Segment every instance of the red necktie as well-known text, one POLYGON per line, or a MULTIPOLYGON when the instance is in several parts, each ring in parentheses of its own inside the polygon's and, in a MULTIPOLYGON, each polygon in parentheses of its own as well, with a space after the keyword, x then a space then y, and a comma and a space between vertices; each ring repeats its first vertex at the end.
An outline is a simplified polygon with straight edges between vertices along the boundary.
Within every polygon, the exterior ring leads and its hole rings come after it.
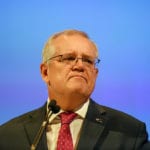
POLYGON ((61 122, 61 127, 59 133, 57 144, 57 150, 73 150, 73 143, 71 134, 69 124, 70 126, 70 124, 76 116, 78 114, 76 114, 72 112, 64 112, 60 114, 61 122))

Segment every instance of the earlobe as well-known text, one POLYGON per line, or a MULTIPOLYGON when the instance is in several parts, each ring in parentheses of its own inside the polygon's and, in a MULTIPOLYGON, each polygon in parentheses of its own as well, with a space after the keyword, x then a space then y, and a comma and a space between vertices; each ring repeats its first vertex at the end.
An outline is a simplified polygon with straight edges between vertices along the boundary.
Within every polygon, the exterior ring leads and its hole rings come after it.
POLYGON ((97 67, 95 70, 97 75, 98 75, 99 70, 98 69, 97 67))

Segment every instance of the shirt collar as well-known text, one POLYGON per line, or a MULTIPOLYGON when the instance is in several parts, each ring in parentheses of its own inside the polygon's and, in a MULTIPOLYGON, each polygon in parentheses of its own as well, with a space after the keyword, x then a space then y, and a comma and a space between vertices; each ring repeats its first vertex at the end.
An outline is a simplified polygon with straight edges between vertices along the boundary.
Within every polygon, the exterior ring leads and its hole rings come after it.
MULTIPOLYGON (((85 118, 88 108, 90 100, 89 98, 82 106, 79 107, 81 108, 79 108, 74 111, 79 117, 84 118, 85 118)), ((50 123, 56 118, 60 115, 59 114, 65 111, 61 109, 59 112, 60 113, 53 114, 52 115, 49 120, 50 123)), ((48 109, 48 104, 50 103, 50 99, 48 97, 47 102, 47 111, 48 109)))

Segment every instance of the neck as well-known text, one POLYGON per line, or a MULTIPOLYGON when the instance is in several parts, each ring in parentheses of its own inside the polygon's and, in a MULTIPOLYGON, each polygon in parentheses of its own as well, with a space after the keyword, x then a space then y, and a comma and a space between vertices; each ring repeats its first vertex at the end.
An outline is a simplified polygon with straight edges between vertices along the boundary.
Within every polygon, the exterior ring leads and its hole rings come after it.
POLYGON ((52 95, 48 97, 51 99, 55 99, 57 103, 57 105, 58 105, 60 106, 62 110, 68 111, 72 111, 80 107, 87 101, 89 97, 82 96, 76 95, 72 95, 68 96, 70 95, 64 96, 65 95, 61 96, 56 95, 58 96, 56 96, 52 95))

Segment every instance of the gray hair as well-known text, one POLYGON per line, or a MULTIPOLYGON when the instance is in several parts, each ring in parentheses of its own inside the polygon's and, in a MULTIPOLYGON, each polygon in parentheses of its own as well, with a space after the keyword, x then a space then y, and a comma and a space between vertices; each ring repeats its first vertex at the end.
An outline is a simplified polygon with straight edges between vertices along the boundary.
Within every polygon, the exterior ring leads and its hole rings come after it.
POLYGON ((55 48, 55 44, 54 46, 53 41, 59 37, 59 36, 64 35, 68 36, 75 35, 79 35, 86 38, 90 40, 96 48, 97 52, 96 53, 96 57, 98 57, 98 50, 96 44, 91 40, 87 34, 88 33, 86 33, 82 31, 71 29, 69 30, 64 30, 64 31, 53 34, 48 40, 45 45, 42 52, 42 62, 45 63, 51 56, 52 58, 54 54, 56 49, 55 48))

